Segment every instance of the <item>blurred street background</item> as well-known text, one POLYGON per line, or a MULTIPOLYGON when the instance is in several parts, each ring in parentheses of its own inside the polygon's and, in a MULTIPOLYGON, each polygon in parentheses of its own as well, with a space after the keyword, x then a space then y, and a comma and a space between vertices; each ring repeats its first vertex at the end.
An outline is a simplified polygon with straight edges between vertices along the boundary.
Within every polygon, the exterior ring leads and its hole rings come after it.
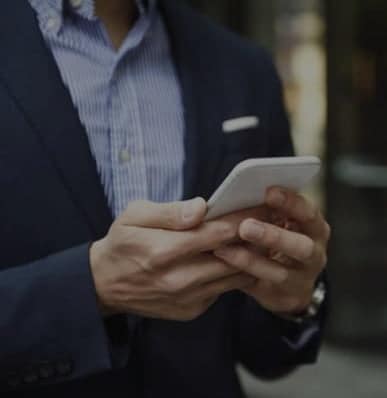
POLYGON ((387 0, 187 0, 208 16, 270 50, 283 80, 287 105, 292 124, 292 131, 298 154, 316 154, 324 160, 325 168, 321 178, 307 194, 320 204, 326 213, 334 232, 330 250, 329 274, 332 293, 331 311, 324 349, 318 366, 301 369, 282 381, 267 384, 255 380, 241 370, 243 382, 250 397, 275 398, 320 398, 324 397, 357 398, 376 398, 387 397, 387 126, 387 0))

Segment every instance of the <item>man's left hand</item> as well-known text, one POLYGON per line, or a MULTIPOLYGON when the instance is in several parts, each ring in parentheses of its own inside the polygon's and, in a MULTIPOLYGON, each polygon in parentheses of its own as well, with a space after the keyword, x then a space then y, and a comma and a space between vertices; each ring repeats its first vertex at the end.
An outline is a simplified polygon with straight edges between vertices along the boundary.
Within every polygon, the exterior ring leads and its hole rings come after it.
POLYGON ((316 282, 327 263, 327 247, 330 236, 330 228, 319 210, 299 194, 282 188, 271 188, 266 194, 266 205, 282 219, 281 226, 251 218, 246 219, 239 225, 239 235, 242 243, 226 246, 216 251, 216 255, 228 264, 256 277, 256 283, 243 291, 256 299, 259 304, 266 309, 279 315, 298 315, 307 309, 311 302, 316 282))

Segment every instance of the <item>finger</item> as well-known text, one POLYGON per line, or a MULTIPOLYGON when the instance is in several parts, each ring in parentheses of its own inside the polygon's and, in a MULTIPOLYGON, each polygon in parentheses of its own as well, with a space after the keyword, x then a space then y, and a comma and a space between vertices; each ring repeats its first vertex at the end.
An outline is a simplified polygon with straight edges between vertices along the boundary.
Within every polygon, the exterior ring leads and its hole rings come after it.
POLYGON ((147 201, 139 201, 131 202, 120 218, 121 225, 163 229, 172 230, 184 230, 192 228, 198 225, 202 222, 207 209, 206 202, 201 197, 184 202, 158 203, 147 201))
POLYGON ((204 254, 192 260, 190 259, 185 265, 180 262, 176 265, 172 265, 168 270, 162 270, 158 279, 167 287, 167 290, 180 291, 189 290, 211 282, 224 279, 226 277, 235 275, 240 273, 240 271, 227 265, 222 261, 214 256, 209 254, 204 254))
POLYGON ((216 221, 208 223, 203 223, 197 228, 186 231, 170 231, 152 228, 132 227, 126 227, 116 228, 117 233, 123 235, 123 238, 116 238, 127 246, 127 251, 134 247, 141 258, 149 259, 147 263, 143 265, 147 270, 155 271, 159 268, 164 268, 174 263, 178 260, 195 256, 202 253, 211 252, 223 245, 232 242, 238 238, 238 229, 239 225, 235 225, 222 221, 216 221))
POLYGON ((238 233, 239 223, 236 224, 220 220, 202 224, 198 228, 187 231, 179 232, 172 232, 168 234, 159 234, 159 238, 155 243, 155 247, 159 247, 161 252, 166 249, 172 254, 172 262, 176 258, 196 255, 201 253, 215 250, 221 246, 237 240, 239 239, 238 233))
POLYGON ((271 210, 265 205, 261 205, 256 207, 255 207, 230 213, 224 216, 217 218, 217 220, 222 220, 227 222, 231 222, 236 224, 240 224, 244 219, 251 218, 259 219, 259 220, 267 222, 272 218, 271 210))
POLYGON ((283 229, 273 225, 259 222, 253 219, 245 220, 241 225, 239 231, 240 237, 244 240, 258 246, 273 250, 281 253, 309 267, 322 269, 325 265, 326 260, 325 255, 325 251, 310 238, 308 236, 295 232, 283 229))
POLYGON ((283 188, 273 187, 268 190, 266 194, 266 204, 273 209, 279 210, 285 214, 290 218, 298 222, 301 226, 303 231, 309 236, 323 239, 323 240, 328 241, 330 236, 330 228, 328 224, 324 219, 320 211, 311 203, 305 198, 297 193, 283 188))
POLYGON ((242 272, 246 273, 258 279, 263 279, 275 283, 283 283, 288 279, 289 271, 276 262, 259 255, 256 251, 241 245, 235 246, 227 246, 215 251, 214 254, 228 264, 242 272))

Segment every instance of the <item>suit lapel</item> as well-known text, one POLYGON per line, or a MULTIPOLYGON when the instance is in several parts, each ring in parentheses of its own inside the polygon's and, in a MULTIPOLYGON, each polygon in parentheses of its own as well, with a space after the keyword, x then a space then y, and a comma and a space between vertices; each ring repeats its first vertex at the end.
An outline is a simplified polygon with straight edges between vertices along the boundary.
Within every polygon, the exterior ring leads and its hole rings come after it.
POLYGON ((2 9, 0 16, 0 47, 4 55, 0 60, 0 77, 30 124, 58 172, 64 184, 69 191, 75 203, 82 211, 95 235, 100 236, 104 233, 110 224, 112 219, 96 169, 96 165, 90 151, 87 136, 74 107, 70 96, 61 79, 59 71, 52 55, 46 47, 32 9, 25 0, 3 0, 2 9))
MULTIPOLYGON (((184 198, 188 199, 201 194, 202 177, 199 173, 201 162, 210 160, 202 158, 208 155, 208 149, 211 148, 210 158, 211 164, 216 165, 222 149, 216 143, 216 130, 220 131, 221 121, 221 108, 222 104, 219 97, 213 95, 217 90, 214 86, 218 80, 216 74, 212 75, 211 67, 203 57, 202 36, 195 28, 194 24, 190 24, 191 20, 186 14, 188 9, 178 1, 172 0, 160 0, 161 8, 169 34, 176 67, 180 81, 182 92, 185 121, 185 154, 184 177, 184 198)), ((210 175, 214 170, 205 170, 210 175)))

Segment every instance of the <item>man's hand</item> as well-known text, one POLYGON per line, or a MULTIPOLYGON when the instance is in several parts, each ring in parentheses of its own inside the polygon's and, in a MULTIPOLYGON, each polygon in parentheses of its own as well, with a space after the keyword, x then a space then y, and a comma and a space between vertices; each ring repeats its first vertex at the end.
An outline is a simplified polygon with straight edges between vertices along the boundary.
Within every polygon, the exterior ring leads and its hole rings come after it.
POLYGON ((218 257, 237 269, 255 277, 257 282, 243 291, 252 296, 265 308, 278 314, 289 315, 300 313, 307 309, 311 301, 316 281, 326 265, 327 259, 327 246, 330 235, 330 228, 319 211, 312 206, 305 198, 291 191, 278 188, 271 188, 266 195, 266 204, 282 221, 280 226, 260 221, 255 218, 245 219, 239 226, 239 236, 244 243, 226 246, 215 252, 218 257))
POLYGON ((90 261, 98 298, 103 312, 107 315, 119 313, 131 313, 148 317, 175 320, 191 320, 205 312, 218 296, 230 290, 242 289, 254 283, 254 279, 236 268, 230 267, 210 253, 225 244, 234 240, 238 234, 238 226, 221 220, 203 224, 206 207, 205 201, 200 198, 191 201, 162 204, 147 202, 134 202, 130 204, 124 214, 115 221, 106 237, 92 245, 90 251, 90 261))

